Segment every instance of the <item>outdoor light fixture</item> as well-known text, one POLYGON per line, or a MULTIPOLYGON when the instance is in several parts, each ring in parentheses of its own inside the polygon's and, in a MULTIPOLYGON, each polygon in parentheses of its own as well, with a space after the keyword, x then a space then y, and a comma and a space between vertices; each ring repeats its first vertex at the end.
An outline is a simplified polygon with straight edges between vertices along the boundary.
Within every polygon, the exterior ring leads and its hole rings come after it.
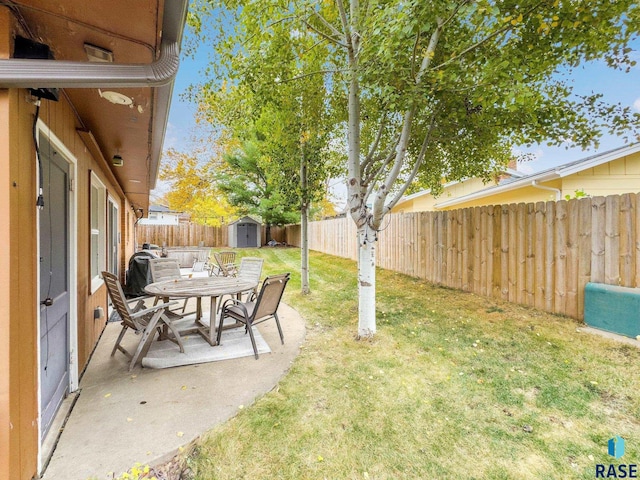
POLYGON ((123 166, 124 162, 124 161, 121 155, 117 154, 115 154, 112 158, 112 165, 116 167, 120 167, 123 166))
POLYGON ((88 59, 92 62, 98 62, 113 63, 114 59, 113 52, 97 46, 88 43, 84 43, 84 48, 88 59))

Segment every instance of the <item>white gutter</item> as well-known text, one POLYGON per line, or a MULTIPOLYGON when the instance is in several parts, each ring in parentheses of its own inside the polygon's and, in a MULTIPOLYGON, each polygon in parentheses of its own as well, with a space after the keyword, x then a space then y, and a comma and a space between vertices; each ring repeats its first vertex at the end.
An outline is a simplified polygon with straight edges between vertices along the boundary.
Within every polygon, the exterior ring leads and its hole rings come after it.
POLYGON ((536 180, 532 180, 531 185, 532 187, 544 190, 551 191, 555 192, 556 196, 555 200, 557 201, 561 199, 561 194, 562 194, 561 190, 556 188, 540 185, 536 180))
POLYGON ((155 61, 149 64, 120 64, 29 59, 8 59, 0 61, 0 88, 88 88, 117 87, 121 88, 145 86, 162 86, 172 81, 178 69, 179 61, 179 47, 177 42, 162 41, 160 49, 160 57, 155 61))
POLYGON ((163 36, 159 58, 149 64, 119 64, 7 58, 0 61, 0 88, 98 88, 107 87, 122 88, 148 86, 157 87, 155 95, 149 170, 149 184, 151 189, 155 188, 158 174, 160 153, 163 145, 174 83, 179 64, 179 55, 189 0, 165 0, 164 6, 162 32, 163 36))
POLYGON ((491 187, 460 197, 455 198, 438 203, 433 206, 436 208, 443 208, 470 201, 486 197, 487 196, 510 191, 526 186, 531 185, 532 181, 536 182, 553 180, 561 177, 557 170, 555 170, 533 175, 536 180, 532 180, 531 176, 521 178, 512 182, 491 187))

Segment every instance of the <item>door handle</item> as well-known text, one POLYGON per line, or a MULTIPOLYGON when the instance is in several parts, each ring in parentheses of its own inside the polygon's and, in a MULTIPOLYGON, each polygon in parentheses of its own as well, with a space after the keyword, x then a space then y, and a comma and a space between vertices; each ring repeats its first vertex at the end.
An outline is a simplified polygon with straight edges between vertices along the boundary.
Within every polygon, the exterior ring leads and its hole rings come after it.
POLYGON ((51 297, 47 297, 47 298, 41 301, 40 304, 48 307, 53 305, 53 300, 51 297))

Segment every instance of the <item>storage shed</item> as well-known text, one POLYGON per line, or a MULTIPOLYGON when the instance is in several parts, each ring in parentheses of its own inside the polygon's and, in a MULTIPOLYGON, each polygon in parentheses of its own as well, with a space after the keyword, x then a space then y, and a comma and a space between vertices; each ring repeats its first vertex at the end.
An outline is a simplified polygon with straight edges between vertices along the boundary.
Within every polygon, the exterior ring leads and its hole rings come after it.
POLYGON ((248 216, 247 216, 229 224, 228 239, 229 247, 235 248, 256 247, 261 247, 261 223, 248 216))

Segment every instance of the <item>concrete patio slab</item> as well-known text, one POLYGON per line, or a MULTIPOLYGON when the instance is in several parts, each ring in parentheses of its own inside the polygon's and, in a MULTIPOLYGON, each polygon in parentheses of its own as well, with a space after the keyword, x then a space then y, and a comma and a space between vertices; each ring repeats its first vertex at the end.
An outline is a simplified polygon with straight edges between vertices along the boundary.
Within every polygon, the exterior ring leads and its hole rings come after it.
MULTIPOLYGON (((241 358, 158 370, 136 367, 132 372, 128 372, 128 359, 118 351, 113 358, 110 353, 120 329, 120 323, 109 323, 80 382, 80 392, 43 476, 44 480, 63 480, 110 479, 129 469, 136 463, 153 466, 168 460, 178 452, 179 447, 186 445, 204 433, 234 416, 240 407, 250 405, 258 397, 273 389, 288 370, 298 353, 305 336, 305 322, 295 310, 284 304, 280 304, 279 314, 285 337, 285 344, 281 345, 275 322, 271 321, 260 325, 259 330, 273 352, 260 355, 258 361, 252 356, 241 358)), ((127 332, 125 348, 136 345, 137 337, 127 332)))

